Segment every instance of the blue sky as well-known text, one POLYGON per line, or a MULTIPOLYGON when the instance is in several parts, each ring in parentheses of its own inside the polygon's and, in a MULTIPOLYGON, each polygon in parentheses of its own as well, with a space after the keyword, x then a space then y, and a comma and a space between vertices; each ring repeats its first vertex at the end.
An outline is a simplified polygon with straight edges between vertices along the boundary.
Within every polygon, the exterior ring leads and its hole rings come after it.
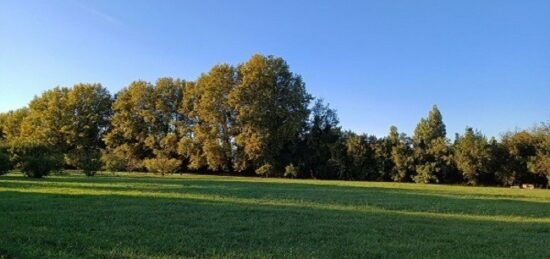
POLYGON ((469 126, 479 129, 488 136, 497 136, 508 129, 531 127, 535 122, 550 121, 550 1, 437 1, 293 1, 289 0, 267 1, 46 1, 1 0, 0 5, 0 112, 24 106, 36 95, 57 85, 68 86, 81 82, 100 82, 113 93, 137 79, 155 81, 158 77, 169 76, 192 80, 215 64, 227 62, 233 64, 243 62, 255 53, 270 54, 285 58, 293 71, 302 75, 311 94, 323 98, 337 109, 344 128, 381 136, 387 134, 390 125, 396 125, 400 130, 410 134, 421 117, 425 116, 433 104, 438 104, 443 114, 449 137, 469 126))

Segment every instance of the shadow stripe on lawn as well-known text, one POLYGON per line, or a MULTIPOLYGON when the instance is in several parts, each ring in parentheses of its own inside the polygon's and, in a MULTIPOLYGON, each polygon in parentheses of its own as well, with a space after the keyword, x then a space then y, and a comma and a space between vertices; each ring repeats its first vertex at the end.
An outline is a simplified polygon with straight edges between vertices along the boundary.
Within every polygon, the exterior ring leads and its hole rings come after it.
POLYGON ((225 202, 242 205, 265 206, 270 206, 296 208, 327 210, 333 211, 375 213, 389 215, 401 215, 445 219, 452 219, 476 221, 510 223, 531 223, 550 224, 550 217, 538 217, 516 216, 490 215, 454 214, 448 213, 417 211, 394 210, 368 205, 354 205, 318 204, 307 202, 295 202, 287 200, 276 200, 271 198, 270 200, 224 196, 219 195, 199 194, 177 193, 148 192, 132 191, 113 191, 95 190, 92 192, 86 190, 75 188, 49 188, 46 190, 35 189, 5 188, 1 187, 0 192, 47 194, 95 196, 145 197, 152 198, 168 198, 200 201, 225 202))

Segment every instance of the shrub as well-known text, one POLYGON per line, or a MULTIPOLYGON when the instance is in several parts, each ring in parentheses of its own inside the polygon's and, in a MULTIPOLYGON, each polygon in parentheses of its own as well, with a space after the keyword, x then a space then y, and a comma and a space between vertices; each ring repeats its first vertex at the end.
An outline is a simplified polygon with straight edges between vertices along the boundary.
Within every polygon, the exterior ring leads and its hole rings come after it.
POLYGON ((8 172, 12 167, 11 162, 8 155, 2 152, 0 152, 0 175, 2 175, 8 172))
POLYGON ((22 172, 29 177, 34 178, 40 178, 47 175, 51 172, 57 170, 61 170, 63 165, 63 155, 47 145, 35 143, 20 143, 13 147, 14 158, 22 172))
POLYGON ((255 170, 256 174, 266 176, 266 177, 274 174, 274 169, 272 165, 268 163, 267 163, 255 170))
POLYGON ((101 159, 100 159, 103 165, 104 169, 111 172, 124 171, 127 169, 127 164, 128 164, 127 160, 120 157, 112 153, 106 153, 108 152, 101 154, 101 159))
POLYGON ((416 171, 417 174, 413 177, 413 180, 417 183, 438 183, 438 178, 436 177, 437 171, 438 168, 434 165, 436 163, 428 163, 424 165, 417 166, 416 171))
POLYGON ((148 159, 144 160, 144 164, 148 171, 150 172, 157 173, 162 175, 176 173, 179 169, 181 165, 181 161, 176 159, 160 158, 157 158, 153 159, 148 159))
POLYGON ((296 167, 291 163, 285 167, 285 171, 284 176, 286 177, 295 178, 297 177, 299 172, 298 173, 298 168, 296 167))
POLYGON ((97 150, 84 150, 80 149, 78 150, 74 150, 66 155, 65 159, 67 163, 74 166, 79 169, 83 170, 86 176, 94 176, 97 170, 101 169, 102 164, 100 158, 100 152, 97 150))

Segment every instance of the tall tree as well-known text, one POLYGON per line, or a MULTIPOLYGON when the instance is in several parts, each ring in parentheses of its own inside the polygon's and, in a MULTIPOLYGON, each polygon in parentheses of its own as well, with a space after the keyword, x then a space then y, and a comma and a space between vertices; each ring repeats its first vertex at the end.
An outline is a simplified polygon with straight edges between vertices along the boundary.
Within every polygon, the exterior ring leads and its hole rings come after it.
POLYGON ((67 148, 65 158, 67 164, 83 170, 85 174, 90 176, 94 174, 96 170, 101 169, 101 163, 100 159, 101 151, 104 147, 103 137, 110 124, 112 98, 107 89, 98 84, 79 84, 71 88, 67 94, 65 108, 66 124, 59 129, 63 134, 67 148))
POLYGON ((178 144, 177 150, 179 154, 185 157, 188 162, 187 167, 190 169, 202 169, 206 165, 206 161, 202 151, 202 147, 196 137, 195 130, 199 122, 199 118, 197 114, 195 106, 199 96, 199 92, 195 82, 186 82, 184 86, 182 102, 179 108, 179 113, 183 115, 184 120, 178 126, 178 131, 180 138, 178 144))
POLYGON ((0 133, 1 131, 0 144, 1 146, 6 147, 12 142, 21 136, 21 126, 26 117, 29 115, 29 108, 21 108, 16 110, 15 110, 4 113, 0 115, 0 133))
POLYGON ((503 143, 499 142, 493 137, 488 141, 488 145, 490 154, 489 172, 493 177, 491 183, 505 186, 512 185, 515 179, 510 169, 509 170, 510 166, 513 166, 512 159, 509 153, 507 147, 503 143))
POLYGON ((448 140, 446 137, 446 130, 445 125, 442 120, 442 116, 437 106, 434 105, 427 118, 422 118, 420 122, 417 126, 414 133, 413 141, 415 157, 416 173, 414 180, 421 183, 440 182, 452 174, 451 161, 451 155, 448 140))
POLYGON ((550 153, 549 143, 550 133, 548 129, 548 125, 543 125, 532 129, 506 133, 502 138, 502 146, 506 152, 503 166, 503 170, 500 170, 497 175, 503 185, 512 185, 526 183, 530 183, 542 186, 548 186, 548 157, 550 153))
MULTIPOLYGON (((183 101, 184 90, 186 82, 181 80, 175 80, 171 78, 159 78, 152 90, 151 103, 149 114, 152 114, 152 119, 149 123, 150 125, 145 141, 145 145, 153 151, 154 159, 175 160, 182 160, 177 151, 178 144, 180 137, 179 127, 184 126, 186 117, 178 111, 183 101)), ((171 161, 172 164, 178 164, 178 162, 171 161)))
POLYGON ((381 181, 388 181, 392 180, 392 173, 395 167, 395 164, 392 158, 392 152, 393 148, 397 143, 394 142, 394 139, 391 139, 389 135, 388 137, 380 138, 373 142, 373 147, 375 154, 377 176, 376 180, 381 181))
POLYGON ((67 107, 67 100, 69 92, 69 88, 61 87, 57 87, 42 94, 34 98, 29 105, 29 114, 25 118, 21 124, 21 130, 20 135, 28 142, 39 142, 50 147, 55 149, 59 152, 64 153, 68 150, 67 136, 63 128, 69 125, 69 115, 67 107))
POLYGON ((550 186, 550 123, 545 123, 547 124, 542 124, 534 129, 533 128, 533 133, 537 139, 536 146, 537 151, 535 157, 530 160, 529 164, 530 170, 543 177, 547 180, 543 185, 550 186))
POLYGON ((16 151, 15 145, 28 145, 39 146, 65 156, 65 164, 84 170, 88 175, 100 167, 99 154, 103 145, 102 136, 109 124, 109 119, 111 112, 111 97, 107 91, 98 84, 80 84, 70 88, 64 88, 58 87, 48 91, 33 99, 29 105, 29 109, 24 109, 9 114, 3 127, 6 135, 12 143, 12 149, 16 151))
POLYGON ((412 140, 405 135, 404 133, 400 134, 395 126, 391 126, 389 136, 388 138, 391 146, 391 159, 394 165, 390 173, 390 178, 394 181, 403 182, 412 180, 411 177, 412 173, 414 170, 414 160, 412 146, 412 140))
POLYGON ((375 148, 378 141, 376 137, 367 135, 365 134, 359 135, 352 132, 346 132, 344 135, 344 155, 339 157, 343 160, 343 169, 340 176, 341 179, 356 180, 376 180, 380 178, 376 156, 376 152, 375 148))
POLYGON ((116 96, 113 106, 112 126, 105 138, 105 143, 107 147, 107 152, 103 157, 104 162, 109 169, 115 170, 141 170, 144 166, 142 160, 153 157, 153 149, 146 145, 146 140, 153 131, 154 123, 156 119, 153 107, 154 88, 151 84, 144 81, 134 81, 128 87, 121 90, 116 96))
POLYGON ((230 94, 229 103, 236 113, 236 123, 239 129, 234 141, 242 152, 244 156, 239 156, 235 166, 237 170, 255 169, 256 173, 268 175, 281 174, 291 158, 286 151, 290 149, 297 143, 299 134, 302 132, 308 116, 307 106, 311 99, 300 76, 293 74, 284 60, 270 56, 255 55, 239 68, 240 75, 239 83, 230 94))
POLYGON ((491 156, 490 147, 485 137, 479 132, 475 132, 472 128, 467 127, 463 136, 458 136, 454 146, 455 154, 454 158, 459 169, 469 184, 475 185, 481 182, 484 183, 489 183, 491 178, 489 169, 490 169, 491 156))
POLYGON ((302 158, 303 164, 302 166, 305 173, 304 177, 321 178, 325 179, 336 178, 338 175, 338 163, 335 156, 336 148, 342 135, 339 125, 339 121, 335 110, 330 108, 328 104, 324 104, 322 100, 318 99, 315 103, 311 110, 311 117, 308 126, 308 130, 304 138, 303 143, 298 153, 302 158))
POLYGON ((534 183, 536 176, 533 172, 529 170, 529 162, 535 157, 537 152, 536 145, 536 139, 526 130, 515 132, 509 132, 503 135, 502 140, 502 144, 507 153, 504 168, 507 169, 500 172, 499 177, 503 185, 513 185, 525 183, 534 183))
MULTIPOLYGON (((227 171, 232 169, 233 147, 233 137, 235 113, 229 104, 229 95, 238 83, 238 74, 235 68, 226 64, 214 66, 208 73, 200 76, 196 83, 195 87, 197 92, 194 107, 194 112, 198 118, 198 122, 194 128, 194 134, 196 142, 201 148, 201 155, 203 158, 198 160, 206 164, 210 170, 218 171, 219 170, 227 171)), ((199 165, 204 167, 204 164, 199 165)))

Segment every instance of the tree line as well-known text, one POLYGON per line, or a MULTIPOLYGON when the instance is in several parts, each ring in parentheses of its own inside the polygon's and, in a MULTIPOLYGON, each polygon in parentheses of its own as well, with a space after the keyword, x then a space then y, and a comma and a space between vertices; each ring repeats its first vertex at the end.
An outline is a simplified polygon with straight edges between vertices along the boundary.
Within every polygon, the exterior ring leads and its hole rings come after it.
POLYGON ((99 84, 78 84, 70 88, 56 87, 37 96, 24 108, 0 114, 0 174, 16 167, 30 177, 42 177, 52 171, 64 169, 79 169, 91 177, 97 170, 120 171, 146 171, 165 174, 189 171, 282 177, 434 183, 465 183, 475 185, 500 185, 505 186, 529 183, 547 187, 550 181, 550 125, 543 123, 531 129, 508 132, 498 141, 494 138, 488 139, 480 132, 469 127, 452 141, 448 138, 440 111, 434 106, 426 118, 421 119, 411 137, 399 132, 396 127, 391 126, 388 136, 379 137, 342 130, 336 111, 321 100, 314 98, 307 92, 302 77, 290 71, 288 64, 280 57, 255 55, 245 62, 236 66, 225 64, 217 65, 194 81, 161 77, 154 83, 136 80, 113 96, 99 84))

